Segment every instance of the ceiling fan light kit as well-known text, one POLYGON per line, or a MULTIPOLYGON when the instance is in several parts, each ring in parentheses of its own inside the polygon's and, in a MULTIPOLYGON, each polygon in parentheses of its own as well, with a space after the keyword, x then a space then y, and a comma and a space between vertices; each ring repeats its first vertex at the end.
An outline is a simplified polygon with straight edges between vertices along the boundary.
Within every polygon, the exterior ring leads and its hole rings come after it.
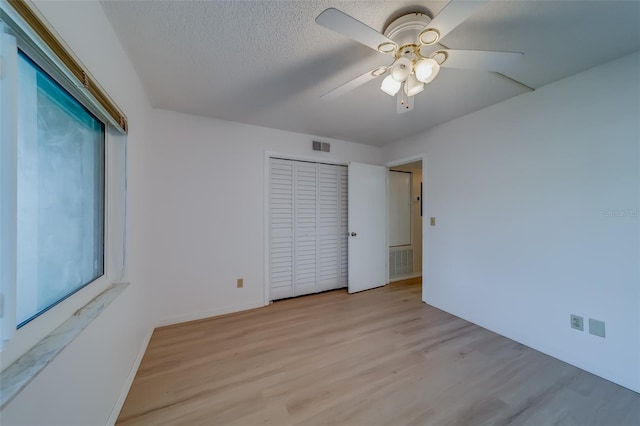
POLYGON ((382 82, 381 86, 381 90, 386 93, 392 96, 396 95, 400 89, 402 84, 401 82, 394 79, 392 75, 388 75, 382 82))
POLYGON ((391 75, 393 79, 399 82, 406 80, 412 71, 413 64, 411 60, 404 57, 399 57, 394 63, 391 69, 391 75))
POLYGON ((407 95, 411 97, 416 95, 424 90, 424 84, 418 80, 414 74, 410 74, 407 79, 404 85, 404 90, 407 95))
POLYGON ((418 60, 414 66, 414 70, 415 76, 417 80, 423 83, 429 83, 435 79, 439 72, 440 68, 440 64, 432 58, 423 58, 418 60))
POLYGON ((440 50, 435 45, 450 32, 481 8, 489 0, 464 1, 452 0, 432 19, 422 12, 408 13, 398 18, 389 24, 382 34, 352 17, 334 8, 325 9, 315 20, 318 24, 348 37, 384 54, 393 54, 394 62, 388 66, 381 66, 323 95, 322 99, 332 99, 370 80, 388 73, 380 87, 382 91, 392 96, 398 96, 397 108, 398 114, 413 109, 413 97, 424 90, 424 85, 430 83, 438 76, 441 66, 446 67, 481 69, 494 72, 523 55, 519 53, 460 50, 451 50, 442 45, 440 50), (451 53, 453 60, 451 65, 446 63, 451 53))

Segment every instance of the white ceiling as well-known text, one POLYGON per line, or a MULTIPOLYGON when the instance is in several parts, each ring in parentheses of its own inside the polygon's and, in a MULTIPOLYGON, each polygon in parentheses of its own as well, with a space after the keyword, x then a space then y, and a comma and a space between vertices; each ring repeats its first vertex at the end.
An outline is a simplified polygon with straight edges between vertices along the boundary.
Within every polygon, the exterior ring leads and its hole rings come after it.
MULTIPOLYGON (((391 18, 406 12, 420 10, 433 17, 446 5, 447 1, 173 1, 102 1, 103 7, 134 65, 154 107, 379 146, 418 133, 431 127, 526 92, 524 87, 504 77, 487 72, 443 68, 439 76, 416 97, 414 110, 398 116, 394 99, 379 90, 380 80, 374 80, 333 101, 320 101, 321 95, 380 64, 389 64, 390 58, 316 24, 314 18, 328 7, 338 8, 381 32, 391 18)), ((640 1, 500 1, 491 2, 445 37, 441 42, 449 48, 524 52, 523 60, 508 70, 508 76, 531 87, 536 88, 640 49, 640 1)))

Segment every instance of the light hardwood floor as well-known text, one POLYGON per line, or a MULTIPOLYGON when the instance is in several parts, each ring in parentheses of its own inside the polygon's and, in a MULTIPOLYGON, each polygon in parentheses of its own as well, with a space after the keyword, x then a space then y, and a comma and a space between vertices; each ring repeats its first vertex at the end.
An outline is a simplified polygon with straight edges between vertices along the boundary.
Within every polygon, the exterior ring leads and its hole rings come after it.
POLYGON ((170 425, 293 425, 297 424, 372 425, 482 425, 526 424, 531 425, 640 425, 640 395, 425 304, 420 301, 420 280, 392 283, 385 287, 351 295, 342 290, 277 302, 265 308, 161 328, 155 331, 118 420, 119 424, 170 425))

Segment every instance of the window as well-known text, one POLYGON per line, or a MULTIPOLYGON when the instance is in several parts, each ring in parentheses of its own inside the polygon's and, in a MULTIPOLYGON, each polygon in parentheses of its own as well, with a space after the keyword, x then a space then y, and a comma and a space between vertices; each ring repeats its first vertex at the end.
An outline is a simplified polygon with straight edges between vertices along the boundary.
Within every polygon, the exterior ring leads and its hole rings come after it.
MULTIPOLYGON (((0 370, 9 371, 28 382, 52 360, 65 343, 72 339, 127 286, 126 261, 127 186, 127 136, 128 122, 126 116, 41 16, 32 3, 21 0, 6 2, 0 1, 0 141, 0 370), (99 301, 98 309, 75 314, 92 301, 99 301), (41 363, 37 369, 32 362, 16 363, 25 354, 41 363), (52 332, 63 339, 45 340, 52 332)), ((11 396, 22 387, 7 388, 4 381, 0 386, 3 398, 11 396)))
POLYGON ((16 320, 20 327, 104 274, 105 160, 105 125, 22 52, 18 53, 17 208, 16 320))

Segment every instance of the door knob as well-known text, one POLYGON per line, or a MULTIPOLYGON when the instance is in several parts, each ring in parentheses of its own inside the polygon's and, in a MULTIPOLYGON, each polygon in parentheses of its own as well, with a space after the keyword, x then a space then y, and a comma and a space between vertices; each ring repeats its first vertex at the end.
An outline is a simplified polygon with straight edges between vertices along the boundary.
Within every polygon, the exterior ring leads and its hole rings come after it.
POLYGON ((357 236, 357 233, 356 232, 352 232, 349 234, 353 237, 357 236))

